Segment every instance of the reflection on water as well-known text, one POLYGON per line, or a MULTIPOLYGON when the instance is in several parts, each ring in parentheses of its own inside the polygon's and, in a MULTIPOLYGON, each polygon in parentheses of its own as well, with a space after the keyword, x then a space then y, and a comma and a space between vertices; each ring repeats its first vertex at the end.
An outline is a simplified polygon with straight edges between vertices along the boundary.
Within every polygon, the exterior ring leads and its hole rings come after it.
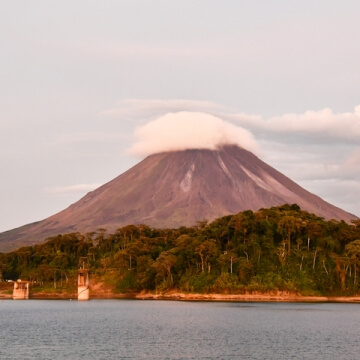
POLYGON ((0 359, 178 359, 359 359, 360 305, 352 304, 263 303, 189 302, 169 301, 109 300, 92 300, 85 302, 58 300, 38 300, 16 301, 0 301, 0 359))

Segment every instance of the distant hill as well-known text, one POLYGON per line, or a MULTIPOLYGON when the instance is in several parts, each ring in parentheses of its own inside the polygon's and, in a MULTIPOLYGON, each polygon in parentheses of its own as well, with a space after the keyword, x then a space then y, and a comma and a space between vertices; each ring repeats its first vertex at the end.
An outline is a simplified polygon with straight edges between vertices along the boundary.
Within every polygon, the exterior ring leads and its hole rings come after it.
POLYGON ((264 208, 285 204, 298 204, 301 208, 324 218, 348 221, 357 217, 330 204, 301 187, 284 175, 262 161, 252 153, 235 145, 228 145, 215 150, 189 150, 159 153, 148 157, 110 182, 91 192, 66 209, 44 220, 5 232, 0 234, 0 251, 9 251, 23 245, 28 245, 40 242, 47 238, 61 233, 78 232, 90 232, 102 227, 112 231, 119 227, 130 224, 145 224, 152 227, 167 228, 174 228, 193 225, 197 222, 205 219, 210 221, 222 216, 250 209, 254 211, 264 208))

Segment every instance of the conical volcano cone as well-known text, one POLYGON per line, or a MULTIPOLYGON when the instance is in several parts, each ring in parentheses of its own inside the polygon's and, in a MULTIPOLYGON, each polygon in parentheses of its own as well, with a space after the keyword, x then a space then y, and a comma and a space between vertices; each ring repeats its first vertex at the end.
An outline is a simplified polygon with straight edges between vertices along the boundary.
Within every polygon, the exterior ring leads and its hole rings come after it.
POLYGON ((301 208, 324 218, 349 221, 356 217, 328 203, 317 196, 307 191, 248 151, 237 146, 224 146, 216 150, 189 150, 159 153, 148 157, 110 182, 89 193, 77 202, 61 212, 42 221, 0 234, 0 248, 10 243, 12 249, 22 245, 41 241, 50 236, 76 231, 83 232, 93 231, 99 228, 106 228, 109 232, 129 224, 144 224, 154 227, 176 228, 182 226, 191 226, 204 219, 210 221, 222 216, 245 210, 255 210, 285 204, 298 204, 301 208))

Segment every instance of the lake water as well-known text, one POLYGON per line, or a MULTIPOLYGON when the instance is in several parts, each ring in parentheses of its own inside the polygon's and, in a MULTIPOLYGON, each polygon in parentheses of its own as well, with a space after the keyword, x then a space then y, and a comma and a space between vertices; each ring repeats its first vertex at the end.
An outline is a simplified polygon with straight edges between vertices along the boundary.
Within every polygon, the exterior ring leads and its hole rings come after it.
POLYGON ((254 359, 344 359, 348 360, 360 358, 360 304, 265 303, 205 302, 119 300, 92 300, 85 302, 58 300, 2 300, 0 304, 0 359, 72 359, 254 359))

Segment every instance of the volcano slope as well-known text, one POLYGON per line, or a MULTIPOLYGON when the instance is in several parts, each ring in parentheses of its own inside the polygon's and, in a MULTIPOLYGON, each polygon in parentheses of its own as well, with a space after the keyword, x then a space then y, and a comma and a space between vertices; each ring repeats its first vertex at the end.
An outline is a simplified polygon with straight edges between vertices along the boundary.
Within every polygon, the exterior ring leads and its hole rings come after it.
POLYGON ((262 161, 252 153, 235 145, 227 145, 215 150, 189 150, 159 153, 148 157, 118 177, 88 194, 64 210, 44 220, 0 234, 0 251, 5 251, 40 242, 47 238, 61 233, 78 232, 88 232, 103 228, 112 231, 129 224, 145 224, 152 227, 175 228, 182 226, 191 226, 204 219, 210 221, 222 216, 246 210, 254 210, 285 204, 298 204, 302 209, 324 218, 348 221, 357 217, 330 204, 301 187, 284 175, 262 161))

